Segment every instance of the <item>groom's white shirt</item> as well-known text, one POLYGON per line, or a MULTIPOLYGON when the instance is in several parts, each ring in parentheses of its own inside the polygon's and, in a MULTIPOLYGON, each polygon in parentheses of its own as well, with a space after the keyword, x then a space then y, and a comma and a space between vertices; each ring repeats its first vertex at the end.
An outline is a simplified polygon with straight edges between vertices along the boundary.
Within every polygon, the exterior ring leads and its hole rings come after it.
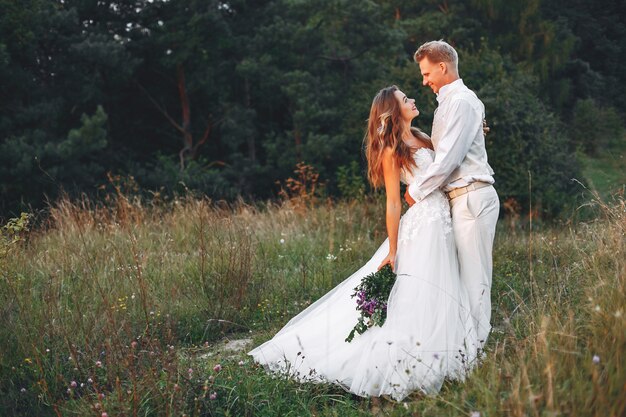
POLYGON ((435 111, 431 139, 436 152, 434 161, 422 176, 418 177, 408 188, 409 193, 415 201, 420 201, 436 189, 442 188, 446 191, 465 186, 477 181, 494 184, 493 169, 488 164, 483 132, 484 106, 475 93, 466 87, 461 79, 459 79, 442 87, 437 95, 438 107, 435 111))

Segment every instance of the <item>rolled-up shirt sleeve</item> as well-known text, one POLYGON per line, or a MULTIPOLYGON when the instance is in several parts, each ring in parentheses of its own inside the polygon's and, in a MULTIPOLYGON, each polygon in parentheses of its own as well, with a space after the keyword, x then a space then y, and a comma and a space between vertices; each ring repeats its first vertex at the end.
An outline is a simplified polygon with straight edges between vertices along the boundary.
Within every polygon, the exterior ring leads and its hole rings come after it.
POLYGON ((416 178, 414 182, 409 185, 408 192, 415 201, 421 201, 433 191, 443 186, 450 175, 462 162, 470 148, 477 129, 482 128, 482 118, 466 99, 455 99, 447 113, 451 115, 447 121, 445 129, 437 146, 434 162, 429 166, 424 174, 416 178))

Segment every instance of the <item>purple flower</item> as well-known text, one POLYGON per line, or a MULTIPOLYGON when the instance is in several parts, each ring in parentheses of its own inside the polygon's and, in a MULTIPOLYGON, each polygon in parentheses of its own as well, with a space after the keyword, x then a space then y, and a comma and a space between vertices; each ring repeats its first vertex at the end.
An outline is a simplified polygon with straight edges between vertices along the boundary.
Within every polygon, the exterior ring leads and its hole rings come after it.
POLYGON ((216 392, 212 392, 209 396, 210 400, 215 400, 217 398, 217 394, 216 392))
POLYGON ((219 364, 216 364, 213 369, 216 372, 220 372, 222 368, 223 367, 219 364))
POLYGON ((600 357, 598 355, 594 355, 592 359, 592 362, 595 364, 599 364, 600 362, 600 357))
POLYGON ((78 385, 76 381, 71 381, 70 386, 72 388, 76 388, 77 386, 78 385))

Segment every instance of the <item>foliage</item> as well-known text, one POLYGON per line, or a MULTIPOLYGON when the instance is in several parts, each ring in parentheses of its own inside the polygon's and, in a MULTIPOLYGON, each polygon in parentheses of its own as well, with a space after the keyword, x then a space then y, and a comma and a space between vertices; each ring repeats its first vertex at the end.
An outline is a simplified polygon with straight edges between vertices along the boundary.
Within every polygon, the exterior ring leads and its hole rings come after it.
POLYGON ((29 229, 30 214, 22 212, 20 217, 11 219, 4 225, 0 229, 0 262, 4 262, 5 258, 10 254, 11 250, 15 250, 15 245, 19 242, 23 240, 23 236, 29 229))
POLYGON ((303 209, 316 203, 321 189, 319 182, 319 174, 314 167, 303 162, 296 164, 296 169, 294 170, 295 178, 291 177, 287 178, 281 188, 279 194, 285 202, 289 202, 295 207, 299 209, 303 209))
POLYGON ((360 166, 355 160, 350 163, 351 164, 340 166, 337 171, 337 185, 342 197, 349 199, 361 199, 365 196, 366 188, 362 172, 360 166))
POLYGON ((606 150, 616 146, 618 141, 623 140, 624 134, 624 127, 619 115, 613 107, 602 107, 592 99, 584 99, 577 102, 573 111, 571 130, 571 134, 573 142, 580 150, 590 155, 597 156, 600 150, 606 150))
POLYGON ((536 80, 532 77, 515 69, 507 59, 503 58, 497 53, 485 48, 475 55, 465 56, 468 68, 468 78, 472 80, 483 77, 492 81, 484 84, 478 93, 483 99, 491 129, 486 138, 489 160, 495 172, 497 190, 503 201, 513 197, 520 205, 522 210, 527 211, 532 208, 546 217, 552 217, 561 211, 570 212, 576 203, 579 189, 572 179, 581 178, 578 163, 574 151, 568 142, 564 127, 555 114, 551 113, 545 104, 530 93, 534 87, 536 80))
POLYGON ((596 143, 600 150, 623 125, 623 71, 619 71, 626 32, 618 17, 624 6, 605 0, 599 8, 587 2, 524 0, 511 5, 500 1, 443 2, 373 0, 364 2, 271 0, 261 1, 156 1, 0 0, 0 208, 5 218, 28 206, 41 207, 64 190, 74 197, 84 192, 92 197, 106 180, 106 172, 135 177, 141 188, 172 197, 186 188, 219 200, 276 198, 280 190, 275 184, 290 177, 296 164, 303 161, 315 168, 329 195, 360 198, 364 190, 355 167, 364 163, 360 148, 371 98, 382 87, 394 83, 416 99, 422 115, 416 123, 428 133, 436 101, 423 86, 411 54, 422 41, 444 38, 453 44, 461 55, 461 75, 486 103, 498 148, 490 152, 503 200, 515 197, 526 210, 531 199, 526 183, 529 165, 538 166, 535 178, 547 178, 544 185, 555 188, 540 195, 544 216, 566 212, 571 203, 568 179, 580 174, 570 157, 589 121, 589 114, 580 112, 590 99, 603 103, 597 116, 612 126, 596 143), (533 155, 517 155, 525 150, 516 146, 529 125, 536 126, 535 138, 551 137, 549 146, 530 146, 533 155), (553 167, 542 162, 558 149, 560 163, 553 167), (561 123, 578 127, 570 131, 557 126, 561 123), (507 94, 521 102, 505 104, 507 94), (521 118, 527 121, 506 128, 521 118))

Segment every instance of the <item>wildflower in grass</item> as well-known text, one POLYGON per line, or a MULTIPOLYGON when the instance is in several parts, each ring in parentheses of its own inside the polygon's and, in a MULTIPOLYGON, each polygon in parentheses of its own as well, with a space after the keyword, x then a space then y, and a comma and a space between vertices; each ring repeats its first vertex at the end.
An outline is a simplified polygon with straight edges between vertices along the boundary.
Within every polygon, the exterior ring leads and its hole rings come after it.
POLYGON ((333 261, 337 259, 337 256, 334 255, 329 253, 326 257, 327 260, 329 261, 333 261))
POLYGON ((95 364, 96 367, 101 368, 102 366, 102 362, 100 361, 96 361, 95 364))
POLYGON ((103 393, 99 393, 98 395, 98 399, 101 400, 103 400, 105 398, 105 394, 103 393))
POLYGON ((26 388, 21 388, 20 392, 22 393, 26 393, 27 392, 26 388))
POLYGON ((191 368, 189 368, 187 372, 188 372, 189 376, 190 376, 190 378, 193 373, 193 369, 191 368))
POLYGON ((76 388, 77 386, 78 385, 76 381, 71 381, 70 386, 72 388, 76 388))
POLYGON ((220 364, 216 364, 213 369, 216 372, 220 372, 222 370, 222 366, 220 364))
POLYGON ((471 412, 470 417, 479 417, 481 416, 480 412, 476 411, 472 411, 474 412, 471 412))
POLYGON ((215 400, 217 398, 217 394, 216 392, 212 392, 209 396, 210 401, 211 400, 215 400))
POLYGON ((598 355, 594 355, 592 359, 592 362, 595 364, 599 364, 600 362, 600 357, 598 355))
POLYGON ((66 394, 71 394, 72 392, 71 388, 68 388, 66 392, 68 393, 66 394))
POLYGON ((101 417, 108 417, 108 413, 104 412, 101 414, 101 417))
POLYGON ((284 244, 285 243, 285 239, 281 238, 280 240, 280 244, 284 244))
POLYGON ((239 367, 240 366, 242 366, 246 363, 242 360, 238 362, 239 367))
POLYGON ((131 348, 134 349, 137 347, 137 343, 136 341, 132 341, 131 344, 131 348))
POLYGON ((87 382, 90 384, 94 383, 93 382, 93 380, 90 376, 90 378, 88 378, 87 382))
POLYGON ((596 305, 594 310, 597 312, 600 312, 601 311, 601 307, 598 305, 596 305))

